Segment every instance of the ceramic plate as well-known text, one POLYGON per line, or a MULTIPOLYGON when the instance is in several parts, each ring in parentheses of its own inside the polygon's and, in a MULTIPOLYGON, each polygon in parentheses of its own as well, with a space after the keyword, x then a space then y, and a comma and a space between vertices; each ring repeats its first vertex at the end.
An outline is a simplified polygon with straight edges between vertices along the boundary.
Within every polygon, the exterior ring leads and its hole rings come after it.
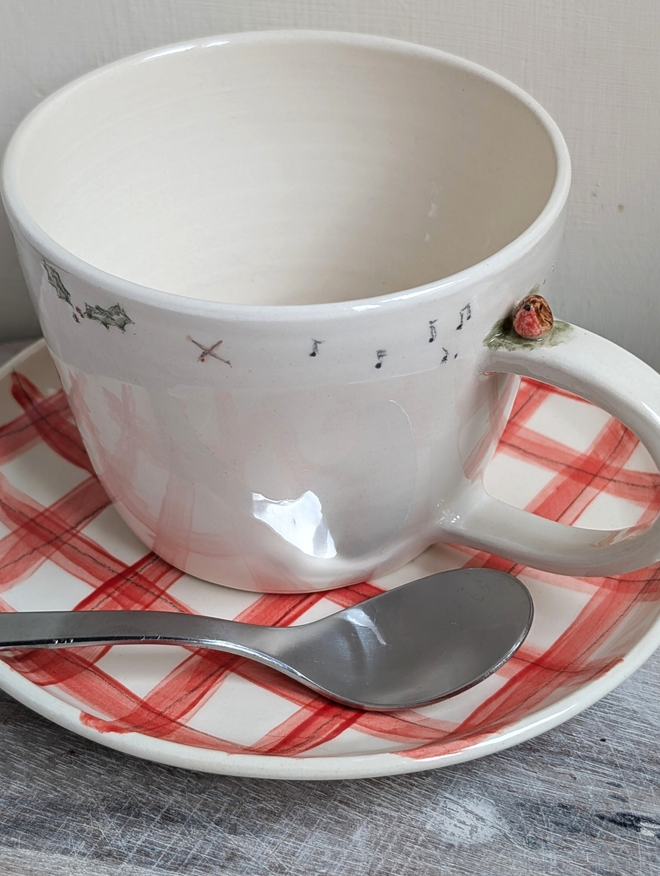
MULTIPOLYGON (((658 566, 616 577, 572 579, 517 566, 489 555, 447 546, 435 547, 401 570, 382 579, 323 594, 261 596, 223 588, 183 575, 146 550, 122 523, 93 474, 46 347, 40 341, 0 370, 0 610, 131 609, 195 612, 265 624, 301 624, 421 576, 457 566, 492 566, 516 573, 530 589, 535 603, 535 621, 523 648, 499 672, 468 691, 437 705, 400 713, 367 713, 333 704, 260 665, 220 653, 175 646, 121 646, 4 653, 0 666, 0 686, 28 707, 71 730, 104 745, 159 762, 217 773, 289 779, 351 778, 419 771, 476 758, 518 743, 563 722, 609 692, 647 659, 660 642, 660 574, 658 566)), ((522 384, 508 427, 486 477, 489 491, 514 504, 565 524, 614 529, 652 520, 660 506, 660 477, 635 437, 607 414, 574 397, 528 380, 522 384)))

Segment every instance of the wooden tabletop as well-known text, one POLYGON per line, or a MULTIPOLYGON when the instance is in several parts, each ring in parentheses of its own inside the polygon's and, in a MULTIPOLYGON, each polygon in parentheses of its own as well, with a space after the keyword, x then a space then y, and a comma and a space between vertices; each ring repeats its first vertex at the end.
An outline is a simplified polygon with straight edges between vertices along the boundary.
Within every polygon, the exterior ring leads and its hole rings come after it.
MULTIPOLYGON (((339 782, 281 782, 200 774, 141 761, 97 745, 51 724, 0 692, 0 876, 111 876, 158 874, 249 876, 303 874, 310 876, 429 876, 437 873, 464 876, 649 876, 660 873, 660 653, 656 653, 635 675, 600 702, 562 726, 508 751, 458 766, 406 776, 339 782)), ((0 363, 8 360, 23 344, 0 345, 0 363)))

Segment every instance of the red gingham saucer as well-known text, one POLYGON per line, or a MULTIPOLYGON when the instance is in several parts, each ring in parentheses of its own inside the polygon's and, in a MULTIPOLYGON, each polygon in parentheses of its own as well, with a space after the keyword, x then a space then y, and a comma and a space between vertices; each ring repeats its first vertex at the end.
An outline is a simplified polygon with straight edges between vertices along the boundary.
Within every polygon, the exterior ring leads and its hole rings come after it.
MULTIPOLYGON (((552 575, 462 548, 437 546, 388 577, 336 591, 303 595, 260 595, 221 588, 184 575, 148 551, 121 522, 92 471, 44 343, 39 341, 0 371, 0 611, 75 609, 131 609, 197 612, 259 623, 283 625, 306 622, 423 575, 459 566, 491 566, 514 572, 533 594, 536 616, 529 637, 517 655, 491 677, 465 693, 429 707, 401 713, 366 713, 333 704, 258 664, 221 653, 170 646, 122 646, 5 653, 0 661, 0 686, 29 707, 73 731, 108 746, 155 761, 217 773, 291 779, 353 778, 424 770, 475 758, 519 743, 565 721, 613 689, 648 658, 660 642, 660 565, 616 577, 574 578, 552 575)), ((532 381, 524 381, 487 480, 488 490, 502 499, 565 524, 613 529, 650 521, 660 509, 660 478, 638 440, 614 419, 585 402, 532 381)))

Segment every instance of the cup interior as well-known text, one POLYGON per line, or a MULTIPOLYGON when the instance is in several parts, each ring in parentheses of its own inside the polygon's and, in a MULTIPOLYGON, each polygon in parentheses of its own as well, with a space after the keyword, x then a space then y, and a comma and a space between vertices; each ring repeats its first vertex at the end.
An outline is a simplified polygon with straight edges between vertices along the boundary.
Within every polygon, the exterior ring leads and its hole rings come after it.
POLYGON ((193 298, 254 305, 334 302, 384 295, 440 280, 492 256, 523 233, 545 208, 556 180, 558 159, 550 131, 535 109, 497 80, 449 56, 385 42, 297 36, 230 40, 168 49, 108 67, 63 90, 33 115, 23 133, 15 171, 17 191, 31 217, 56 242, 82 260, 113 275, 156 289, 193 298))

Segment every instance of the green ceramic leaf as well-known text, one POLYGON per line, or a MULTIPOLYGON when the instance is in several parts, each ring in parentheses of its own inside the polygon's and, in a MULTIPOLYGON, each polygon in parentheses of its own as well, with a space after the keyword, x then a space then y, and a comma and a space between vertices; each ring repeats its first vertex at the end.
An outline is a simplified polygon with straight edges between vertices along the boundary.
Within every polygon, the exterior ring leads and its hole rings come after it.
POLYGON ((496 323, 484 340, 484 345, 490 349, 504 349, 510 351, 521 349, 533 350, 546 346, 555 346, 563 341, 573 328, 570 324, 556 319, 551 331, 537 339, 528 339, 520 337, 513 329, 510 317, 496 323))

